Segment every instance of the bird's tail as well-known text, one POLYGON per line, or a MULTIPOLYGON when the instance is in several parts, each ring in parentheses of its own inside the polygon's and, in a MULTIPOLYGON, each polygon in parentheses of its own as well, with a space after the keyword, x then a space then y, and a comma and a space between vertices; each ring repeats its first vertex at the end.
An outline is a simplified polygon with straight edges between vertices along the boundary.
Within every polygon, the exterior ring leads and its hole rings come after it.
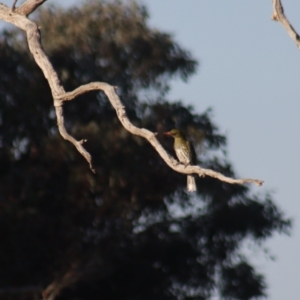
POLYGON ((191 192, 197 191, 196 181, 195 180, 195 176, 193 175, 188 175, 187 178, 187 189, 190 193, 191 192))

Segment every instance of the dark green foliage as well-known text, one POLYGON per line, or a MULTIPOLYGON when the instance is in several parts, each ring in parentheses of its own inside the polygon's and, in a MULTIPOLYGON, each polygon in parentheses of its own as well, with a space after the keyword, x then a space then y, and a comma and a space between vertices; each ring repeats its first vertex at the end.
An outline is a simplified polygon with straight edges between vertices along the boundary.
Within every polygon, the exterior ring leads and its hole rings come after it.
POLYGON ((225 299, 249 299, 253 297, 257 297, 257 295, 263 294, 263 292, 265 285, 262 275, 255 274, 253 267, 249 265, 245 262, 241 262, 237 264, 238 265, 223 268, 222 276, 224 285, 222 289, 222 293, 225 299))
MULTIPOLYGON (((185 192, 186 176, 172 171, 145 140, 131 135, 123 129, 108 101, 101 93, 89 93, 65 105, 67 128, 77 139, 88 138, 86 146, 92 155, 97 174, 92 174, 86 162, 72 145, 62 139, 57 132, 50 90, 45 79, 26 49, 24 39, 18 32, 10 31, 1 33, 0 53, 0 290, 6 287, 37 286, 44 288, 54 281, 62 282, 65 274, 74 274, 75 280, 63 289, 57 299, 147 299, 207 299, 216 288, 225 299, 249 299, 265 295, 265 281, 245 259, 238 261, 242 242, 247 238, 259 243, 276 232, 287 232, 291 222, 286 219, 268 196, 253 196, 248 187, 226 184, 211 178, 198 179, 198 193, 195 198, 185 192)), ((194 72, 197 64, 190 54, 179 46, 170 35, 149 28, 147 24, 147 10, 134 2, 126 5, 116 2, 93 1, 67 11, 58 8, 42 9, 36 19, 41 26, 44 47, 67 90, 90 81, 104 81, 120 87, 120 93, 131 121, 139 126, 158 132, 158 139, 173 156, 173 141, 163 137, 162 132, 177 126, 185 132, 199 149, 204 131, 206 154, 199 157, 201 165, 234 177, 233 168, 222 153, 226 151, 226 140, 213 123, 210 110, 199 114, 179 102, 170 102, 164 99, 170 78, 176 76, 186 79, 194 72), (142 94, 148 94, 149 102, 142 98, 142 94)), ((6 299, 20 299, 17 293, 6 299)))

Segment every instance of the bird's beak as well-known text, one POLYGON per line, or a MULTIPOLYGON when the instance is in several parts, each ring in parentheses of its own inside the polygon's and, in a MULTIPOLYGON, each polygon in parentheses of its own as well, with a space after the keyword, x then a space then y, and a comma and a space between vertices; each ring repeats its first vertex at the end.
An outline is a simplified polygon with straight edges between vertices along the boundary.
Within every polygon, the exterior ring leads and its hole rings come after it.
POLYGON ((162 134, 169 136, 171 136, 171 133, 169 132, 165 132, 162 134))

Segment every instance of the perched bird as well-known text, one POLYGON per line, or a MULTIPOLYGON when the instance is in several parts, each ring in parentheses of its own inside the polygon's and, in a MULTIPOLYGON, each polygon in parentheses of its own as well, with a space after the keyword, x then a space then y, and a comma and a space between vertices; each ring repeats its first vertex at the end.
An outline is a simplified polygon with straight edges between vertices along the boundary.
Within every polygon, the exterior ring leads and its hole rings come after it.
MULTIPOLYGON (((185 166, 190 165, 195 165, 196 163, 196 156, 194 148, 191 142, 186 139, 184 135, 180 130, 176 129, 172 129, 171 131, 163 133, 166 135, 171 136, 174 138, 174 148, 176 155, 180 162, 184 164, 185 166)), ((195 179, 195 175, 188 175, 187 178, 187 189, 189 192, 193 192, 197 190, 195 179)))

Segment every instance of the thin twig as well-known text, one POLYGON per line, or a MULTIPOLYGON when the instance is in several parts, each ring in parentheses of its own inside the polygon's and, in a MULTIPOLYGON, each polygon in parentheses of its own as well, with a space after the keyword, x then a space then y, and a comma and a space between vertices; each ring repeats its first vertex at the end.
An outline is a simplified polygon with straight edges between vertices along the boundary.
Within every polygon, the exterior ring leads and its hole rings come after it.
POLYGON ((18 0, 14 0, 12 7, 12 11, 14 11, 16 6, 16 4, 18 0))
POLYGON ((273 9, 272 20, 280 22, 287 32, 292 39, 296 44, 299 49, 300 49, 300 39, 299 35, 290 23, 286 17, 284 13, 284 10, 282 5, 281 0, 272 0, 273 2, 273 9))
POLYGON ((41 5, 48 0, 27 0, 20 6, 16 9, 16 12, 22 15, 28 16, 34 11, 41 5))

